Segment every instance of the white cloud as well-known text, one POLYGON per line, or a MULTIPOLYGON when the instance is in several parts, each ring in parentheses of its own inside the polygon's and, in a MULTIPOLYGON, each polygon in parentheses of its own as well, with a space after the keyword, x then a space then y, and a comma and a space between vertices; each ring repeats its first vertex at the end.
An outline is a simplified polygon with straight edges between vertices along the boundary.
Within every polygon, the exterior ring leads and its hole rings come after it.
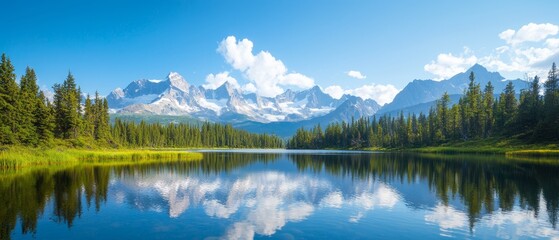
POLYGON ((548 23, 542 24, 529 23, 529 24, 523 26, 517 31, 510 29, 504 31, 498 36, 509 44, 514 45, 526 42, 538 42, 543 40, 550 36, 556 35, 559 31, 559 26, 552 24, 548 23))
POLYGON ((247 83, 249 84, 245 84, 242 88, 243 91, 247 93, 255 93, 257 89, 256 90, 256 86, 252 83, 247 83))
POLYGON ((335 85, 330 86, 324 89, 324 92, 328 94, 334 98, 338 99, 344 95, 342 94, 348 94, 360 97, 364 99, 372 99, 381 105, 391 102, 398 93, 400 91, 394 86, 390 84, 385 85, 370 83, 357 88, 353 89, 344 90, 341 86, 335 85))
POLYGON ((205 79, 206 83, 202 85, 205 89, 215 89, 219 87, 225 83, 225 82, 229 82, 232 86, 236 88, 240 88, 239 84, 238 84, 237 80, 229 75, 229 72, 225 71, 214 75, 215 74, 208 74, 205 79))
POLYGON ((218 48, 218 52, 222 54, 228 63, 232 65, 236 69, 242 71, 246 70, 250 66, 254 63, 255 59, 254 55, 252 54, 253 44, 250 40, 246 39, 237 42, 235 36, 229 36, 221 42, 218 48))
POLYGON ((328 94, 332 97, 336 99, 338 99, 342 97, 345 93, 342 87, 341 87, 337 85, 331 85, 333 86, 326 87, 324 90, 324 92, 328 94))
POLYGON ((350 77, 358 79, 364 79, 367 77, 363 75, 360 71, 351 70, 347 72, 347 75, 350 77))
POLYGON ((498 71, 505 74, 509 73, 517 78, 526 74, 530 76, 537 75, 545 79, 549 68, 551 64, 559 54, 559 39, 554 37, 559 33, 559 26, 549 23, 536 24, 530 23, 519 28, 518 30, 508 29, 498 34, 499 38, 505 41, 505 45, 496 47, 491 53, 485 56, 477 56, 466 47, 464 52, 457 55, 450 53, 439 54, 436 60, 432 61, 424 66, 424 70, 433 74, 437 80, 445 79, 464 71, 475 63, 479 63, 491 70, 498 71))
POLYGON ((276 59, 272 54, 266 51, 261 51, 255 55, 252 53, 253 47, 252 41, 245 39, 238 41, 235 36, 229 36, 221 42, 217 50, 233 68, 242 72, 245 76, 254 86, 257 94, 268 97, 276 96, 284 91, 283 87, 289 87, 308 88, 314 86, 314 80, 300 73, 288 73, 288 70, 281 60, 276 59))
POLYGON ((298 73, 291 73, 281 77, 281 80, 282 84, 296 86, 303 88, 309 88, 314 86, 314 80, 302 74, 298 73))
POLYGON ((469 48, 464 48, 464 53, 460 55, 455 56, 451 53, 444 54, 444 53, 438 55, 436 60, 424 66, 424 70, 433 74, 436 76, 435 80, 440 80, 447 79, 453 76, 458 73, 463 72, 468 68, 473 65, 478 61, 477 57, 471 54, 469 48))

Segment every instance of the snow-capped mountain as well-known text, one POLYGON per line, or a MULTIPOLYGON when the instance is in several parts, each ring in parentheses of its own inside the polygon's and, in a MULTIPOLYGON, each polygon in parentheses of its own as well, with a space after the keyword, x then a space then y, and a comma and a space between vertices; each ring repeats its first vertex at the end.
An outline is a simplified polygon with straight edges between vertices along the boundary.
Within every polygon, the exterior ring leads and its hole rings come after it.
MULTIPOLYGON (((289 122, 305 120, 325 115, 332 112, 348 100, 350 96, 345 96, 340 99, 335 99, 321 90, 318 86, 302 91, 287 90, 283 93, 273 98, 259 96, 253 93, 245 94, 227 82, 215 89, 207 89, 190 85, 179 73, 172 72, 163 80, 137 80, 131 83, 124 89, 117 88, 107 97, 109 105, 114 113, 131 114, 180 115, 187 115, 203 120, 237 122, 247 121, 264 122, 274 122, 285 121, 289 122)), ((371 105, 368 109, 378 109, 378 104, 372 100, 362 101, 362 103, 371 105)), ((365 110, 366 113, 372 115, 374 111, 365 110)))

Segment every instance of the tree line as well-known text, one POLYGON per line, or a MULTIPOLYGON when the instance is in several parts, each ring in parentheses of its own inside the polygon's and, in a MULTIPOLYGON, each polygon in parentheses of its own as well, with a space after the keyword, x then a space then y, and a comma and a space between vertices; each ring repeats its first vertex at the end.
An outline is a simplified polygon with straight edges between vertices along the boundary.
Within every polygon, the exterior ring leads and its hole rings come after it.
POLYGON ((44 146, 50 146, 69 143, 74 146, 88 145, 110 147, 124 146, 129 147, 229 147, 244 148, 248 147, 267 148, 278 148, 283 147, 283 140, 273 135, 259 134, 254 134, 241 130, 235 129, 230 125, 207 123, 193 125, 183 124, 171 124, 167 125, 127 122, 116 119, 114 125, 110 125, 109 109, 107 99, 100 97, 97 92, 93 98, 88 95, 84 97, 81 90, 76 83, 74 77, 70 72, 62 84, 54 84, 53 89, 54 95, 51 102, 46 96, 44 91, 39 90, 37 83, 37 77, 34 70, 28 66, 18 85, 16 78, 15 69, 10 59, 3 53, 0 62, 0 145, 44 146))
POLYGON ((493 85, 489 81, 482 91, 480 84, 475 82, 475 72, 470 73, 468 88, 464 92, 458 103, 451 106, 449 94, 445 93, 430 110, 428 114, 409 114, 405 116, 402 112, 397 116, 386 115, 378 117, 366 117, 348 122, 330 123, 324 131, 321 126, 317 125, 310 129, 301 128, 287 141, 287 148, 300 149, 325 148, 364 148, 369 147, 398 148, 434 146, 449 142, 468 141, 492 138, 516 138, 528 143, 534 143, 555 142, 559 141, 559 73, 554 62, 543 86, 542 94, 539 77, 535 76, 530 82, 530 86, 526 89, 522 89, 518 99, 514 89, 514 85, 510 81, 499 96, 495 97, 493 85))
POLYGON ((132 121, 122 121, 117 118, 111 128, 112 139, 121 145, 132 147, 221 147, 244 148, 283 148, 283 140, 275 135, 250 133, 246 131, 233 128, 231 124, 224 125, 222 124, 205 122, 201 124, 171 123, 166 125, 162 125, 158 123, 147 123, 142 120, 139 124, 132 121))

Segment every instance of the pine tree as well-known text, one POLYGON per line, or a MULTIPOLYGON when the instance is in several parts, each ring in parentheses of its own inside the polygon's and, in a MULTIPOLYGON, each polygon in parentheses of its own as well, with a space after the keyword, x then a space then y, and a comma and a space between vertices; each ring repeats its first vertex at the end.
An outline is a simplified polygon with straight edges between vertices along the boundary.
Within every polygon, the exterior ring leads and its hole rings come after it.
POLYGON ((494 100, 494 88, 490 80, 485 87, 484 90, 483 97, 482 101, 483 101, 484 116, 483 133, 483 137, 486 138, 490 136, 494 125, 494 114, 493 110, 494 100))
POLYGON ((20 104, 18 118, 20 127, 18 133, 20 142, 27 145, 34 145, 38 144, 39 138, 35 127, 37 119, 35 115, 38 104, 39 98, 38 94, 39 90, 36 81, 36 76, 34 70, 28 67, 25 74, 22 77, 20 83, 20 104))
POLYGON ((39 101, 37 101, 37 105, 35 115, 35 127, 37 132, 39 143, 46 145, 49 145, 53 138, 53 133, 55 125, 54 120, 54 111, 53 107, 45 96, 42 90, 39 93, 39 101))
POLYGON ((90 98, 89 94, 88 94, 85 100, 84 106, 83 123, 83 130, 85 135, 89 137, 93 137, 94 135, 95 121, 94 107, 92 104, 91 98, 90 98))
POLYGON ((445 92, 441 98, 437 103, 437 115, 439 118, 441 135, 442 140, 445 140, 449 138, 450 132, 450 119, 449 110, 450 98, 447 92, 445 92))
POLYGON ((77 138, 79 134, 81 113, 80 112, 80 93, 75 83, 73 75, 70 72, 62 85, 57 84, 53 87, 55 94, 54 98, 55 112, 55 118, 56 126, 55 130, 56 136, 64 139, 77 138))
POLYGON ((517 102, 514 89, 514 86, 512 82, 509 82, 506 86, 503 92, 500 96, 499 101, 499 108, 498 106, 499 114, 499 118, 498 120, 501 133, 507 135, 511 135, 516 118, 517 102))
POLYGON ((557 126, 559 125, 559 77, 558 75, 559 73, 554 62, 551 69, 548 74, 548 78, 544 85, 544 107, 543 105, 544 112, 543 121, 539 127, 539 136, 545 140, 559 140, 559 131, 557 126))
POLYGON ((18 99, 19 90, 16 81, 15 69, 10 60, 5 54, 2 54, 0 65, 0 144, 12 144, 17 143, 17 134, 19 126, 17 121, 18 99))
POLYGON ((518 133, 533 135, 532 134, 536 127, 539 120, 541 119, 540 115, 541 107, 541 99, 539 95, 540 90, 539 81, 539 77, 535 76, 533 80, 530 84, 530 88, 522 90, 520 96, 520 100, 516 122, 516 126, 515 131, 518 133))

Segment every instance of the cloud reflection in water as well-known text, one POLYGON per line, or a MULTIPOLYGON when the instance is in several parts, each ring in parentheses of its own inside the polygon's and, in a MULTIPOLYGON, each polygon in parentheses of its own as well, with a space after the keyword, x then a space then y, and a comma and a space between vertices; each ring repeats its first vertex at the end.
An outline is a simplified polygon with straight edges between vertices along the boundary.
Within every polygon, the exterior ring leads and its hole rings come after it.
POLYGON ((389 208, 394 207, 400 198, 397 192, 385 184, 371 179, 352 183, 350 188, 344 189, 343 185, 338 186, 326 179, 304 175, 289 174, 273 171, 267 171, 250 174, 236 179, 223 179, 217 176, 213 178, 209 177, 200 178, 193 176, 183 177, 172 175, 155 175, 141 181, 125 181, 125 187, 144 194, 144 196, 135 196, 132 202, 138 207, 144 209, 158 210, 163 205, 168 205, 170 217, 177 218, 191 207, 202 207, 208 216, 223 219, 231 219, 235 221, 226 231, 224 238, 231 239, 251 239, 257 234, 267 236, 271 236, 288 223, 302 221, 319 209, 326 209, 347 208, 349 222, 357 222, 369 211, 376 207, 389 208), (141 203, 144 198, 154 199, 158 197, 162 200, 158 202, 141 203))

